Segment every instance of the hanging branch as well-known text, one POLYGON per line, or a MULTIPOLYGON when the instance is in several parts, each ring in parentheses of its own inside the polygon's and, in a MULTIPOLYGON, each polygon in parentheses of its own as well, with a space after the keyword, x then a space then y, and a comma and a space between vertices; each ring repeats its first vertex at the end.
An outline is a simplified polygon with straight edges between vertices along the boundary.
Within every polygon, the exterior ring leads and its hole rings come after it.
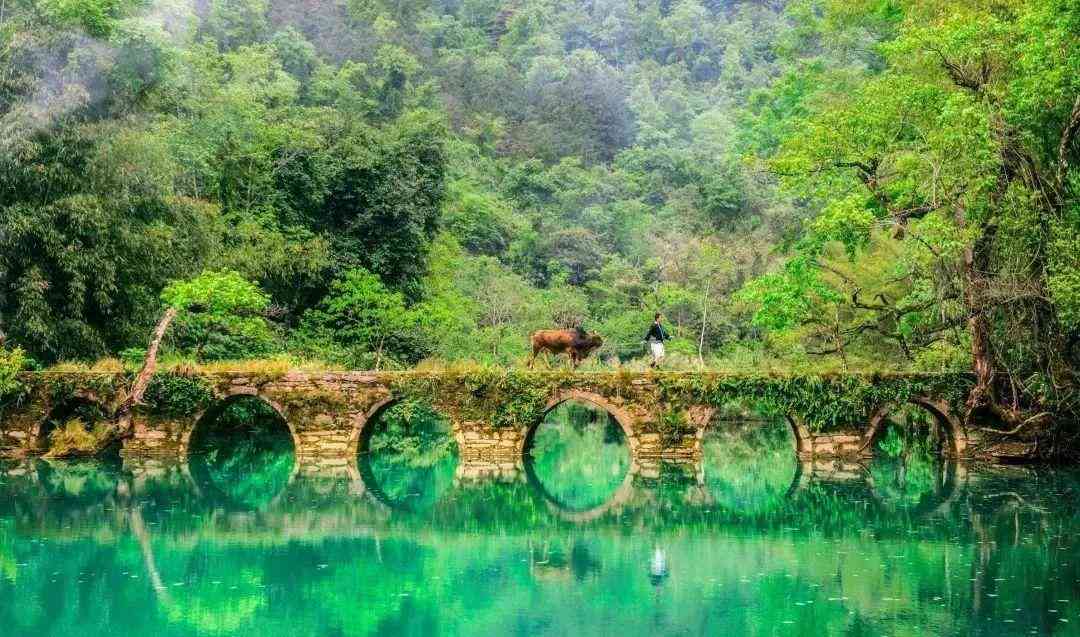
MULTIPOLYGON (((1005 436, 1012 436, 1017 434, 1025 427, 1033 423, 1043 422, 1053 416, 1048 412, 1042 412, 1020 422, 1012 429, 1007 431, 984 427, 978 427, 980 431, 988 432, 993 434, 1005 436)), ((995 409, 991 405, 991 409, 1006 422, 1017 420, 1017 410, 1011 410, 1001 407, 995 409)))

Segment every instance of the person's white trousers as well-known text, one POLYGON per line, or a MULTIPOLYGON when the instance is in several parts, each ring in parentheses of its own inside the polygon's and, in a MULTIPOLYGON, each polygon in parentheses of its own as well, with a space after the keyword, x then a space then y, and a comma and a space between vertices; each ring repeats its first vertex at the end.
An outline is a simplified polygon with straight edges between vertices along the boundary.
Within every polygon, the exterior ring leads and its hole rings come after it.
POLYGON ((659 363, 665 356, 665 348, 663 342, 653 341, 650 344, 650 348, 654 364, 655 363, 659 363))

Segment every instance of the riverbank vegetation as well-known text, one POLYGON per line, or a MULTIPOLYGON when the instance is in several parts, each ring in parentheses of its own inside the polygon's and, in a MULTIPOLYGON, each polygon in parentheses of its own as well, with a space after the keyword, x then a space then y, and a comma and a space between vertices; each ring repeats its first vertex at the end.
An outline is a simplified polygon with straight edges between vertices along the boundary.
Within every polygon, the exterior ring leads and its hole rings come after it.
POLYGON ((663 311, 674 334, 668 363, 675 367, 822 372, 867 370, 976 373, 968 412, 1010 432, 1076 418, 1080 343, 1080 208, 1076 196, 1080 117, 1080 4, 1073 0, 917 0, 666 0, 551 2, 547 0, 310 0, 7 0, 0 17, 0 395, 16 370, 106 360, 112 368, 138 368, 151 333, 169 308, 177 311, 159 355, 165 367, 299 363, 336 368, 406 368, 428 360, 518 365, 532 329, 583 324, 606 339, 593 366, 639 366, 651 313, 663 311))

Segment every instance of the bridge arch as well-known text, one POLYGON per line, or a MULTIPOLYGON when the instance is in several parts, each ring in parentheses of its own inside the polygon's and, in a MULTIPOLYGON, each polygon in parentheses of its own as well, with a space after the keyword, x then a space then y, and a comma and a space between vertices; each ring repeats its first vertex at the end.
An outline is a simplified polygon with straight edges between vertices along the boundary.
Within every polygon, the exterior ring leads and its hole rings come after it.
POLYGON ((288 418, 287 413, 282 405, 256 392, 243 391, 243 390, 232 391, 221 397, 208 408, 196 414, 193 420, 193 425, 183 435, 181 439, 182 445, 185 455, 190 455, 191 442, 196 432, 205 427, 232 404, 245 399, 257 400, 269 406, 286 426, 293 444, 294 452, 299 452, 301 445, 298 433, 288 418))
POLYGON ((637 452, 639 444, 634 427, 635 419, 626 409, 597 393, 576 389, 558 391, 547 402, 540 418, 530 424, 524 435, 520 453, 526 481, 535 497, 539 499, 552 514, 564 521, 575 524, 587 524, 628 503, 635 493, 635 479, 638 475, 637 452), (544 484, 537 473, 530 452, 536 435, 547 416, 558 407, 569 402, 593 407, 609 415, 618 424, 626 442, 629 459, 629 465, 621 482, 600 505, 578 508, 560 501, 544 484))
POLYGON ((612 416, 619 425, 627 442, 632 460, 637 459, 638 441, 634 427, 635 419, 627 410, 599 394, 576 389, 558 391, 547 403, 540 418, 530 424, 525 434, 521 450, 521 455, 526 455, 530 449, 537 431, 549 413, 559 406, 567 402, 579 402, 599 408, 612 416))
POLYGON ((354 458, 359 454, 367 451, 371 436, 373 432, 373 424, 382 412, 398 403, 401 399, 392 395, 380 398, 365 411, 356 415, 353 420, 347 447, 348 458, 354 458))
POLYGON ((803 487, 806 479, 802 464, 811 456, 812 440, 810 432, 797 417, 785 414, 782 418, 774 412, 756 408, 751 399, 728 402, 722 407, 696 406, 690 410, 690 420, 697 428, 698 464, 700 473, 697 479, 705 501, 711 507, 742 516, 758 515, 784 505, 803 487))
MULTIPOLYGON (((368 451, 368 445, 374 430, 374 425, 382 413, 400 403, 403 399, 397 396, 388 395, 378 399, 365 410, 353 417, 348 439, 346 452, 349 458, 354 458, 359 454, 368 451)), ((461 432, 454 422, 433 405, 429 405, 432 410, 447 420, 459 449, 463 448, 464 443, 461 432)))
MULTIPOLYGON (((812 435, 810 431, 797 417, 787 414, 784 418, 791 431, 794 444, 793 450, 798 458, 805 459, 812 456, 812 435)), ((697 450, 701 451, 703 440, 709 429, 713 425, 714 419, 720 410, 715 407, 699 405, 691 408, 690 420, 696 428, 697 450)))
MULTIPOLYGON (((396 512, 413 513, 413 509, 393 499, 386 491, 376 475, 372 456, 368 454, 371 442, 378 429, 377 425, 381 416, 389 410, 405 401, 403 397, 392 395, 382 395, 363 411, 353 416, 346 449, 348 461, 346 465, 350 483, 350 494, 374 505, 382 513, 396 512)), ((452 419, 447 416, 433 404, 426 403, 432 414, 436 416, 448 426, 446 433, 452 437, 454 444, 455 466, 460 458, 462 441, 461 434, 452 419)))
POLYGON ((241 389, 229 391, 208 408, 195 416, 193 426, 183 434, 181 444, 185 458, 183 465, 183 473, 198 498, 210 501, 231 511, 241 511, 250 510, 250 506, 237 502, 210 479, 207 467, 201 466, 196 457, 192 452, 192 443, 210 427, 213 427, 218 417, 232 405, 245 400, 255 401, 269 408, 284 427, 292 446, 293 460, 287 477, 284 483, 266 503, 260 503, 259 507, 272 507, 278 503, 299 474, 301 464, 300 453, 300 442, 297 431, 287 417, 287 412, 280 404, 256 392, 241 389))
POLYGON ((944 438, 942 454, 951 458, 961 458, 965 456, 968 443, 967 436, 961 421, 954 413, 948 402, 923 396, 914 396, 903 402, 889 402, 882 405, 871 415, 868 427, 862 437, 860 448, 864 454, 873 452, 873 443, 884 433, 887 426, 888 416, 898 409, 906 405, 918 407, 931 415, 940 428, 944 438))

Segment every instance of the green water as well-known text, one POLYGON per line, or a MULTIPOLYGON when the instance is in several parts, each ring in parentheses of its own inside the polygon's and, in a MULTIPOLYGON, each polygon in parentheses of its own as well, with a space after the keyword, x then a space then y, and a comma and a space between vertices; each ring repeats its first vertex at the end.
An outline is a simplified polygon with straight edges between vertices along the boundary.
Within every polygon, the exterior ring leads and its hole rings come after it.
POLYGON ((517 474, 488 480, 469 473, 438 428, 388 424, 358 464, 331 475, 294 471, 293 456, 247 427, 236 454, 207 449, 188 466, 27 461, 0 464, 0 636, 49 635, 313 635, 959 635, 1078 634, 1080 628, 1080 473, 1072 469, 965 467, 904 455, 865 466, 799 466, 781 429, 747 423, 706 438, 703 467, 646 467, 641 475, 631 470, 623 439, 602 420, 567 413, 536 433, 529 462, 517 474))

